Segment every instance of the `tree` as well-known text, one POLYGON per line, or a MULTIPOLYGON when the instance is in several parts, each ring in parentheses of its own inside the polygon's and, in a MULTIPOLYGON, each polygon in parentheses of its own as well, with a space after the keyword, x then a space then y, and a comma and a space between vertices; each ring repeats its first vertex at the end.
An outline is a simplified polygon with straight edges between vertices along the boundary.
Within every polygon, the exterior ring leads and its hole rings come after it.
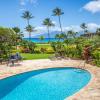
POLYGON ((76 38, 76 35, 79 33, 77 32, 72 31, 74 30, 69 30, 67 33, 67 36, 71 38, 76 38))
POLYGON ((29 32, 29 40, 30 42, 31 34, 31 33, 33 30, 32 26, 30 24, 30 19, 34 18, 33 17, 32 15, 29 11, 25 11, 22 16, 22 18, 26 19, 27 20, 27 24, 26 31, 29 32))
POLYGON ((28 33, 29 31, 29 42, 31 39, 31 33, 36 30, 33 29, 35 28, 30 25, 29 25, 25 28, 28 33))
POLYGON ((23 35, 22 34, 19 27, 14 27, 12 29, 15 31, 16 35, 16 48, 17 50, 17 45, 19 40, 22 40, 23 35))
POLYGON ((18 27, 14 27, 12 28, 16 33, 20 33, 20 28, 18 27))
POLYGON ((60 40, 65 38, 66 37, 65 34, 61 33, 63 34, 57 34, 56 33, 55 38, 58 39, 59 42, 60 40))
POLYGON ((56 40, 57 38, 59 42, 61 38, 60 35, 60 34, 56 34, 55 36, 56 40))
POLYGON ((33 17, 32 15, 29 11, 25 11, 22 16, 22 18, 26 19, 27 21, 27 25, 30 25, 30 21, 29 23, 30 19, 34 18, 33 17))
POLYGON ((63 33, 61 21, 61 15, 63 15, 65 13, 63 12, 62 11, 60 8, 56 7, 53 11, 53 16, 58 16, 60 28, 61 29, 61 33, 63 33))
POLYGON ((80 26, 83 30, 84 31, 84 35, 88 32, 87 27, 88 26, 84 23, 83 22, 80 26))
POLYGON ((9 28, 6 28, 0 27, 0 57, 3 58, 7 58, 11 52, 16 42, 16 35, 15 31, 9 28))
POLYGON ((44 40, 44 36, 40 36, 39 38, 42 42, 44 40))
POLYGON ((55 26, 53 22, 52 22, 50 18, 46 18, 45 20, 44 18, 43 25, 47 27, 48 33, 49 43, 50 41, 50 30, 49 32, 50 27, 51 27, 55 26))
POLYGON ((100 28, 97 28, 96 33, 99 37, 100 35, 100 28))

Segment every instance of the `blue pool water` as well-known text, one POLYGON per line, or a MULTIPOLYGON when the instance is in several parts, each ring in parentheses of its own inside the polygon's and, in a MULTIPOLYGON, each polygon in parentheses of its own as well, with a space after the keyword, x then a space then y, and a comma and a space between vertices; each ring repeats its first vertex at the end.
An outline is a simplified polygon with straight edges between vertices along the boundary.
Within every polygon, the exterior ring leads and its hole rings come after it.
POLYGON ((85 70, 72 68, 52 68, 48 69, 45 69, 39 70, 28 72, 21 74, 20 74, 0 80, 0 100, 63 100, 71 95, 75 93, 85 86, 89 81, 91 78, 91 77, 90 73, 85 70))

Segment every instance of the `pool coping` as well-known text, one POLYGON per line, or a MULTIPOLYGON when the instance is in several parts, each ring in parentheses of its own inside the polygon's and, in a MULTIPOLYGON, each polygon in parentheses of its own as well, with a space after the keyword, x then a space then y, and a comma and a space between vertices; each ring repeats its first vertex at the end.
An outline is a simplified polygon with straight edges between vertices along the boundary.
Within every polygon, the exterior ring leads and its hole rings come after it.
POLYGON ((87 71, 91 74, 91 78, 87 85, 85 86, 77 92, 67 98, 64 99, 67 100, 79 100, 75 97, 80 96, 80 94, 84 92, 89 86, 90 88, 93 83, 94 78, 95 80, 94 76, 95 77, 88 69, 87 71))
MULTIPOLYGON (((36 70, 48 68, 63 67, 61 66, 66 67, 67 67, 71 66, 75 68, 76 68, 75 65, 80 64, 78 63, 82 61, 80 60, 63 60, 51 61, 48 59, 44 59, 42 60, 36 60, 24 61, 23 60, 22 65, 25 64, 26 64, 26 65, 16 68, 11 67, 13 68, 8 67, 5 65, 0 65, 0 79, 1 79, 11 76, 22 73, 34 70, 36 70), (31 64, 32 66, 31 68, 26 66, 30 65, 27 63, 33 63, 31 64), (35 65, 34 69, 33 66, 33 65, 35 65), (4 74, 3 72, 4 70, 4 74), (6 69, 8 70, 5 70, 6 69)), ((70 96, 67 98, 64 99, 66 100, 100 100, 100 76, 99 72, 100 74, 100 68, 98 68, 98 67, 87 64, 86 65, 85 70, 86 70, 91 73, 91 78, 88 84, 84 87, 74 94, 70 96)))

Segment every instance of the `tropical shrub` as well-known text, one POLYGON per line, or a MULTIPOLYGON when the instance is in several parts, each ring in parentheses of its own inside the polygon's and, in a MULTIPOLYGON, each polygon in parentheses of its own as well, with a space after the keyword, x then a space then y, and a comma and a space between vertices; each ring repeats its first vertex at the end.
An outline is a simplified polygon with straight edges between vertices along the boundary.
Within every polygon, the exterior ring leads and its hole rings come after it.
POLYGON ((1 54, 0 52, 0 57, 5 58, 7 58, 10 54, 14 48, 14 47, 16 43, 16 39, 17 35, 16 34, 12 29, 8 28, 6 28, 0 27, 0 50, 1 54))
POLYGON ((44 47, 40 48, 40 52, 43 53, 45 53, 47 51, 46 48, 42 48, 44 47))
POLYGON ((100 48, 99 48, 95 50, 92 54, 94 61, 93 60, 94 64, 95 64, 100 67, 100 48))
POLYGON ((57 53, 61 56, 65 56, 66 54, 66 49, 64 44, 62 43, 64 42, 53 42, 52 41, 51 46, 55 53, 57 53))
POLYGON ((24 53, 34 53, 35 52, 36 44, 30 41, 23 40, 21 44, 22 48, 21 51, 24 53))
POLYGON ((48 48, 46 51, 47 54, 53 54, 54 52, 55 51, 51 48, 48 48))

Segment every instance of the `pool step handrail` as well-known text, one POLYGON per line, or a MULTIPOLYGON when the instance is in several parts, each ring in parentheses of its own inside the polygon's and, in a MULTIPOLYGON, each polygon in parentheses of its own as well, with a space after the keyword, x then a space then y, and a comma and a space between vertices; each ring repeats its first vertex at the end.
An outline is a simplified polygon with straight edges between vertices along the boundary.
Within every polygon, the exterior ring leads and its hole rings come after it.
POLYGON ((79 63, 78 68, 84 69, 86 64, 86 61, 83 61, 79 63), (81 65, 83 66, 81 67, 81 65), (83 65, 82 65, 83 64, 83 65))

